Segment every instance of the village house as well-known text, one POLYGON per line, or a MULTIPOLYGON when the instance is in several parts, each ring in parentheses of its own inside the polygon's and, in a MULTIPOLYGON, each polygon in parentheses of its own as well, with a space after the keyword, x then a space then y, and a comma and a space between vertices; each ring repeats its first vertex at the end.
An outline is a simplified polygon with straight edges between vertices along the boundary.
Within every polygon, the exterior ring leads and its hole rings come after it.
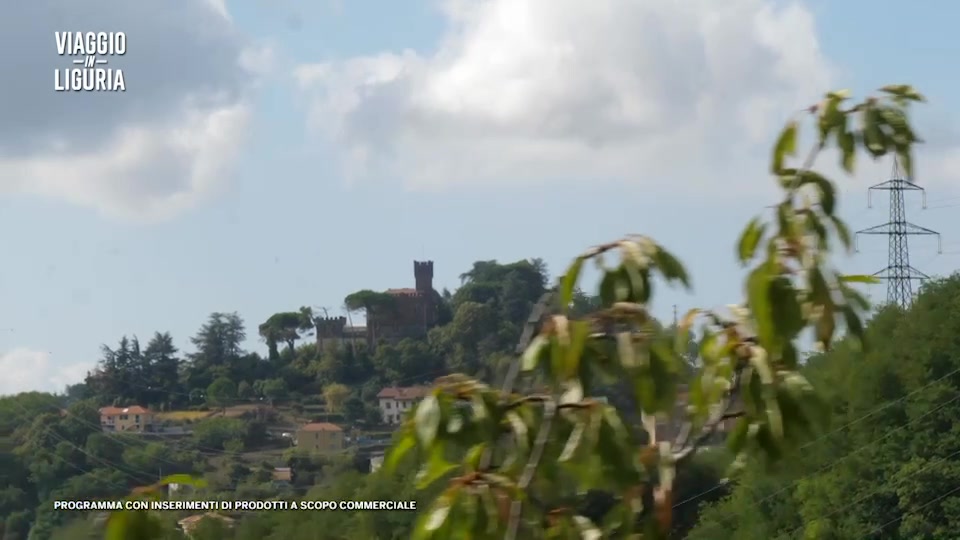
POLYGON ((410 410, 429 393, 429 389, 424 387, 391 387, 382 389, 377 396, 384 424, 400 424, 403 420, 407 412, 410 410))
MULTIPOLYGON (((687 419, 687 407, 689 403, 689 394, 688 385, 682 383, 677 390, 677 397, 675 406, 672 415, 657 420, 657 439, 662 441, 667 440, 675 440, 680 433, 687 419)), ((736 422, 736 418, 730 418, 722 421, 719 425, 715 435, 706 441, 706 445, 713 445, 722 443, 725 439, 726 435, 732 430, 736 422)))
POLYGON ((338 426, 331 423, 324 422, 308 423, 297 430, 295 439, 295 443, 297 447, 319 452, 333 452, 345 448, 345 436, 343 430, 338 426))
POLYGON ((381 468, 384 462, 385 456, 385 452, 377 452, 372 454, 369 460, 370 469, 370 473, 374 473, 381 468))
POLYGON ((124 408, 116 407, 104 407, 99 410, 101 427, 103 431, 110 432, 150 432, 154 430, 155 420, 155 415, 150 410, 136 405, 124 408))
POLYGON ((292 483, 293 479, 293 470, 289 467, 275 467, 271 473, 272 480, 275 485, 283 485, 292 483))

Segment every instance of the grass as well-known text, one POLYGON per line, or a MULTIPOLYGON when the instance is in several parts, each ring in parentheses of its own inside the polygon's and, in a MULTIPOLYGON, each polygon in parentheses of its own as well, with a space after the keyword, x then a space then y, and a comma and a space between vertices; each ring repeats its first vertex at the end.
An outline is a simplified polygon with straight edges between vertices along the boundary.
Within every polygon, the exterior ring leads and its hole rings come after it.
POLYGON ((193 421, 208 417, 211 413, 211 411, 202 411, 183 410, 179 411, 172 411, 157 413, 157 418, 162 421, 164 420, 169 421, 193 421))

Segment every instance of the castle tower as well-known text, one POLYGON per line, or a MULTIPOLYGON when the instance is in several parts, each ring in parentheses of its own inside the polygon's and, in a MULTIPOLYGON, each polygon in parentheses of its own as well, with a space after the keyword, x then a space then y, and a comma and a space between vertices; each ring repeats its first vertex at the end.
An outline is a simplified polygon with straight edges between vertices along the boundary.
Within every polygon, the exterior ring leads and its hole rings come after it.
POLYGON ((433 290, 432 282, 433 278, 433 261, 428 261, 422 262, 418 261, 414 261, 415 288, 418 292, 430 294, 433 290))

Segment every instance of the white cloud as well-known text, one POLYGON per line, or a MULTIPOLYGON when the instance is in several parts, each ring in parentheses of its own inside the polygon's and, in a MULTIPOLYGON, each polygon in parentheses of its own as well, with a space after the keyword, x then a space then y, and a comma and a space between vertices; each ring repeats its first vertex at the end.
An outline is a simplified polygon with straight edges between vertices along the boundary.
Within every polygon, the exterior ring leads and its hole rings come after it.
POLYGON ((0 379, 0 396, 30 391, 38 391, 61 392, 68 384, 75 384, 82 381, 90 367, 79 365, 63 365, 52 363, 49 353, 23 348, 17 348, 6 353, 0 354, 0 371, 3 375, 0 379))
POLYGON ((815 101, 831 83, 831 69, 819 48, 812 15, 801 4, 756 0, 711 1, 633 0, 486 0, 443 4, 450 28, 434 54, 388 53, 299 67, 295 75, 311 100, 311 123, 339 146, 351 177, 396 176, 416 189, 568 179, 619 180, 650 186, 683 179, 693 185, 722 183, 726 190, 735 174, 755 185, 758 179, 743 177, 744 162, 764 158, 773 133, 792 112, 815 101))
POLYGON ((161 4, 93 0, 82 5, 50 0, 38 0, 12 5, 0 22, 0 31, 23 46, 16 62, 21 62, 7 86, 6 102, 18 105, 0 110, 0 191, 29 193, 59 198, 120 218, 147 220, 164 219, 217 192, 231 176, 231 164, 244 141, 252 111, 249 99, 257 76, 270 61, 269 49, 255 47, 235 31, 222 0, 173 0, 161 4), (123 69, 127 88, 125 93, 65 93, 52 91, 54 70, 71 66, 70 59, 55 55, 54 31, 92 31, 106 28, 126 33, 129 50, 125 56, 107 58, 109 68, 123 69), (56 26, 62 20, 71 20, 71 29, 56 26))

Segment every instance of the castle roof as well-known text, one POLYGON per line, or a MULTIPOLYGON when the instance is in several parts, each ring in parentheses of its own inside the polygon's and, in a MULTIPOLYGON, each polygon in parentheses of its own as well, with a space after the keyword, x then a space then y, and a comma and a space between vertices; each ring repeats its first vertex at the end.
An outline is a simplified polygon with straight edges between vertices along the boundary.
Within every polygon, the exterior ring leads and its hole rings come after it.
POLYGON ((386 291, 387 294, 400 296, 407 295, 417 295, 420 293, 414 288, 393 288, 386 291))

